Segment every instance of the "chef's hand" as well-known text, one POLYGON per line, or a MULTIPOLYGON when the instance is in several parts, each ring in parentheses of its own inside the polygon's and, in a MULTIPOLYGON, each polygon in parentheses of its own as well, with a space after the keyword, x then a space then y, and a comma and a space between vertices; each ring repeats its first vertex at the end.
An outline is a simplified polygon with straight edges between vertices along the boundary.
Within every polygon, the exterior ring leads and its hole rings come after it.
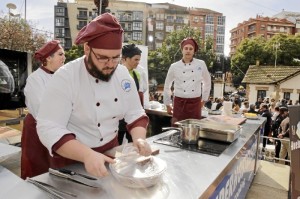
POLYGON ((90 174, 97 177, 103 177, 108 175, 109 174, 106 168, 105 163, 106 162, 111 163, 115 163, 115 160, 95 151, 91 150, 84 158, 84 163, 86 171, 90 174))
POLYGON ((173 115, 173 107, 170 105, 166 105, 167 111, 168 114, 173 115))
POLYGON ((151 155, 152 151, 150 146, 147 142, 147 141, 141 138, 138 139, 134 140, 133 139, 133 144, 138 150, 138 152, 140 155, 147 156, 151 155))

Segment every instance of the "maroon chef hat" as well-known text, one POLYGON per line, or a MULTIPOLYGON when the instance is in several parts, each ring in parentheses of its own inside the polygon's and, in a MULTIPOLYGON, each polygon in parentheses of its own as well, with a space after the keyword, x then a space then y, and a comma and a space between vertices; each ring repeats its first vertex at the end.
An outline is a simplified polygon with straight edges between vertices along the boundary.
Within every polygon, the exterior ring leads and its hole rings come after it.
POLYGON ((53 54, 62 47, 59 45, 60 41, 58 40, 53 40, 51 41, 50 41, 43 45, 40 49, 35 52, 34 58, 39 61, 43 62, 48 57, 53 54))
POLYGON ((93 20, 87 25, 80 30, 75 41, 75 44, 81 44, 87 42, 90 47, 100 49, 120 49, 122 48, 122 44, 123 30, 121 26, 117 20, 116 17, 109 13, 104 13, 93 20))
POLYGON ((194 52, 197 52, 198 50, 198 44, 197 43, 193 38, 189 37, 187 38, 186 38, 182 40, 180 46, 181 44, 181 48, 182 50, 184 46, 188 44, 191 44, 194 48, 194 52))

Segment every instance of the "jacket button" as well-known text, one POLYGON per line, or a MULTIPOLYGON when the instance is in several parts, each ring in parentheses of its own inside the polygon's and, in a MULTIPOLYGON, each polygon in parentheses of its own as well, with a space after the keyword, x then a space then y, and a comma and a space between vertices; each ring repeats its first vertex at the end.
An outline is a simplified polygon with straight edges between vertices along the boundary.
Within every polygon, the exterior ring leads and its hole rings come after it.
POLYGON ((100 123, 98 123, 97 126, 100 127, 100 123))
POLYGON ((113 100, 116 102, 119 100, 116 98, 113 100))
POLYGON ((100 140, 102 143, 103 139, 103 138, 101 138, 100 140))
POLYGON ((100 81, 97 79, 94 81, 97 83, 100 81))
POLYGON ((100 106, 100 103, 98 102, 97 101, 96 106, 100 106))

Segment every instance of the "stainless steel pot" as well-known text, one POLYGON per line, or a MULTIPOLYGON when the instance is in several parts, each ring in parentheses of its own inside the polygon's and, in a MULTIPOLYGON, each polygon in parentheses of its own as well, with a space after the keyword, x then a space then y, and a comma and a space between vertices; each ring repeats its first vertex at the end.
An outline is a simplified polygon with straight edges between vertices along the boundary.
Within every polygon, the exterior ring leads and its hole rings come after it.
POLYGON ((176 130, 180 131, 180 136, 183 143, 188 144, 197 144, 198 142, 199 137, 199 133, 201 129, 199 125, 195 124, 178 124, 179 128, 172 127, 168 128, 163 128, 164 132, 166 130, 176 130))

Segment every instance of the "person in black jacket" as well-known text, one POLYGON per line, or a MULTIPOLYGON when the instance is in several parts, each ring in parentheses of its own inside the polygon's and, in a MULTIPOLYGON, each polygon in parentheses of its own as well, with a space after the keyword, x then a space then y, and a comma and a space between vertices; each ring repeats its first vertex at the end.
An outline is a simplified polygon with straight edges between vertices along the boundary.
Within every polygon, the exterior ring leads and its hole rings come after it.
POLYGON ((268 105, 264 104, 263 106, 262 104, 261 111, 261 115, 262 117, 266 117, 267 119, 267 120, 264 127, 264 135, 265 137, 263 139, 263 146, 265 149, 267 142, 267 138, 266 138, 269 134, 271 131, 272 115, 269 110, 268 105))
MULTIPOLYGON (((286 112, 289 110, 285 107, 280 107, 279 110, 279 115, 278 115, 273 123, 271 128, 272 132, 272 137, 277 138, 279 134, 279 128, 282 121, 284 120, 285 116, 285 112, 286 112)), ((275 157, 279 158, 279 155, 281 146, 281 142, 278 140, 276 140, 275 143, 276 147, 275 145, 275 155, 276 153, 275 157)))

